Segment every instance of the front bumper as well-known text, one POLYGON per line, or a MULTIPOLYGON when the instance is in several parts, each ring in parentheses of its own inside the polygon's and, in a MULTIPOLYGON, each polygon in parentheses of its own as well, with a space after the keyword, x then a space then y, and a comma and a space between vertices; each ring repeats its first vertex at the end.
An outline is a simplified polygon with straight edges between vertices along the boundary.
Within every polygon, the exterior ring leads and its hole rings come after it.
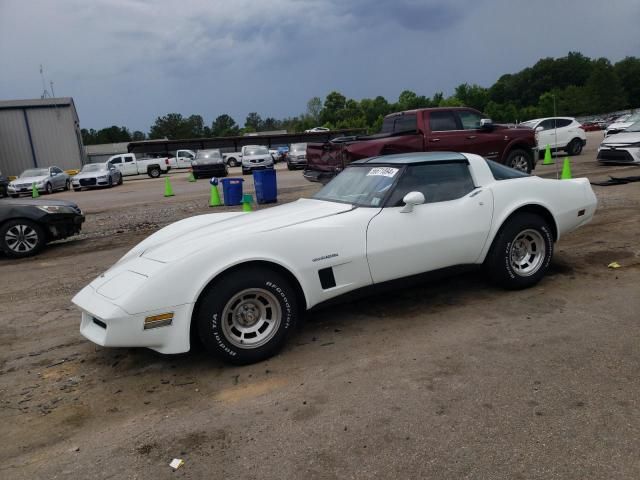
POLYGON ((190 322, 194 304, 187 304, 166 307, 155 310, 131 315, 122 308, 96 292, 93 287, 89 285, 79 292, 72 300, 82 311, 80 333, 89 340, 104 347, 145 347, 164 354, 172 354, 188 352, 190 348, 190 322), (169 312, 173 313, 173 318, 170 325, 144 330, 144 322, 146 317, 169 312))
POLYGON ((242 164, 242 169, 245 171, 263 170, 268 169, 274 169, 274 164, 266 165, 246 164, 242 164))
POLYGON ((226 165, 223 163, 219 164, 214 164, 196 165, 192 166, 192 171, 195 176, 209 177, 218 176, 226 176, 228 172, 226 165))
POLYGON ((607 147, 602 147, 598 150, 597 159, 601 163, 624 164, 635 164, 640 163, 640 147, 617 147, 613 148, 607 147))
MULTIPOLYGON (((25 194, 30 195, 32 192, 32 185, 27 186, 23 186, 17 187, 12 185, 8 185, 7 190, 8 195, 20 195, 25 194)), ((41 193, 46 191, 45 185, 40 186, 36 185, 36 189, 41 193)))
POLYGON ((60 213, 56 214, 48 214, 42 217, 41 221, 47 228, 49 241, 64 239, 80 232, 85 219, 84 215, 80 214, 65 214, 60 213))
POLYGON ((72 180, 72 187, 76 189, 83 188, 90 188, 103 187, 108 186, 109 178, 104 179, 92 178, 86 178, 84 179, 76 180, 72 180))

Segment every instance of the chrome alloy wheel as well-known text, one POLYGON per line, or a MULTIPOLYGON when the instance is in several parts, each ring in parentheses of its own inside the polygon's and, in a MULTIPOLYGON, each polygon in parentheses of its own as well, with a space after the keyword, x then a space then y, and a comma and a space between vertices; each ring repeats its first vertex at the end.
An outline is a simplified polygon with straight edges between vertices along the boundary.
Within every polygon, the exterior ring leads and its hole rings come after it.
POLYGON ((26 253, 32 251, 38 245, 38 233, 33 228, 28 225, 21 224, 17 224, 8 229, 5 235, 5 243, 9 249, 17 253, 26 253))
POLYGON ((523 172, 527 173, 528 169, 528 161, 526 156, 524 155, 517 155, 512 159, 510 167, 523 172))
POLYGON ((225 305, 222 315, 222 330, 227 340, 238 348, 251 349, 258 348, 271 340, 278 330, 282 319, 282 312, 280 304, 274 295, 267 290, 256 288, 250 288, 242 291, 234 295, 225 305))
POLYGON ((509 261, 514 272, 518 275, 524 277, 533 275, 539 270, 544 261, 546 253, 546 245, 543 237, 538 231, 531 229, 526 229, 516 235, 509 250, 509 261))

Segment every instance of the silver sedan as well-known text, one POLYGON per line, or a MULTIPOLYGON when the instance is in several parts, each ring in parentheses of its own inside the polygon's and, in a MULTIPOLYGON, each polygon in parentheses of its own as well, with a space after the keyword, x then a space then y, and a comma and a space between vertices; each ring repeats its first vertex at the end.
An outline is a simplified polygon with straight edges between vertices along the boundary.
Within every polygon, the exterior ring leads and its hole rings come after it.
POLYGON ((106 163, 85 164, 80 172, 72 178, 72 186, 74 191, 80 191, 82 188, 111 187, 115 185, 121 185, 123 181, 121 171, 116 169, 113 165, 106 163))
POLYGON ((31 194, 34 185, 39 192, 43 192, 49 194, 61 189, 69 190, 71 181, 69 175, 56 166, 30 169, 26 170, 15 180, 9 183, 7 190, 10 195, 15 198, 22 194, 31 194))

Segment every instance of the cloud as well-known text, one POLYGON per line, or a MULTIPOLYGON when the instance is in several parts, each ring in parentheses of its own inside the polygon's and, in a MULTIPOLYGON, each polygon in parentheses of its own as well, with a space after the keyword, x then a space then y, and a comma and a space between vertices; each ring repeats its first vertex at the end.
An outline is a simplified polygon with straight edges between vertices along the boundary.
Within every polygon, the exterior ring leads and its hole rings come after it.
POLYGON ((299 114, 313 95, 323 97, 333 89, 353 98, 384 96, 392 101, 406 88, 431 97, 438 90, 448 94, 461 82, 491 85, 501 74, 517 71, 546 56, 561 56, 574 49, 592 57, 605 56, 614 61, 640 52, 640 36, 635 34, 640 7, 635 0, 619 0, 614 6, 595 0, 516 2, 509 0, 449 0, 349 0, 237 0, 233 2, 200 0, 96 0, 90 1, 0 0, 0 58, 4 60, 0 86, 1 98, 37 98, 43 90, 37 66, 44 64, 47 77, 55 82, 56 94, 74 96, 83 127, 98 128, 115 123, 146 131, 157 116, 172 112, 202 114, 208 123, 221 113, 229 113, 241 124, 249 111, 258 111, 263 116, 281 117, 299 114))

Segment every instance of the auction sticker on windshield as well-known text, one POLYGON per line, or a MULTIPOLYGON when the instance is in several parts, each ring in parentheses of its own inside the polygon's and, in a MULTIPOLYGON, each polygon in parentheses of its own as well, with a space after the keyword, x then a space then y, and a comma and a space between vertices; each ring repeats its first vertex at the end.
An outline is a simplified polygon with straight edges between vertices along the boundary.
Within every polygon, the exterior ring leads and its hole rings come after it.
POLYGON ((367 176, 381 176, 393 178, 399 169, 391 167, 376 167, 372 169, 368 172, 367 176))

